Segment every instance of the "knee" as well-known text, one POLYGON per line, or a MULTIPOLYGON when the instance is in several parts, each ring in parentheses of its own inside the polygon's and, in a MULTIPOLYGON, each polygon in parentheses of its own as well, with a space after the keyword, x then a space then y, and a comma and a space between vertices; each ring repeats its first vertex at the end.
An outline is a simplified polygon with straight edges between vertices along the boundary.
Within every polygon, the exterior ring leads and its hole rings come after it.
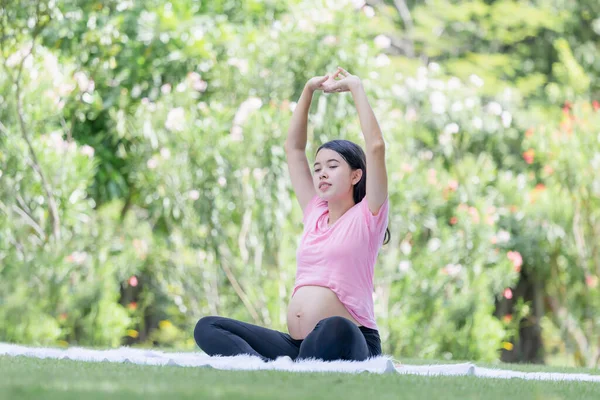
POLYGON ((217 321, 220 319, 216 316, 205 316, 200 319, 197 323, 194 330, 194 338, 197 344, 201 348, 203 348, 203 343, 206 343, 206 338, 208 338, 213 330, 215 329, 217 321))
POLYGON ((319 326, 325 330, 333 332, 338 336, 347 334, 352 332, 354 325, 351 321, 346 318, 339 316, 334 316, 323 319, 319 322, 319 326))

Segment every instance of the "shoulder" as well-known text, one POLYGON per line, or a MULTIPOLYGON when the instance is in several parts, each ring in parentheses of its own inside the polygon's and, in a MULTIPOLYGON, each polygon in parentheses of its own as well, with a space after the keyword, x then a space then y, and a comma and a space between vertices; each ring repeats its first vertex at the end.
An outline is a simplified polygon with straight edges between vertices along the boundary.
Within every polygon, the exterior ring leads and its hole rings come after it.
POLYGON ((361 216, 364 220, 370 231, 374 234, 379 236, 386 231, 388 225, 389 209, 389 194, 385 199, 383 203, 379 208, 375 214, 369 209, 368 201, 366 195, 358 205, 360 212, 361 216))

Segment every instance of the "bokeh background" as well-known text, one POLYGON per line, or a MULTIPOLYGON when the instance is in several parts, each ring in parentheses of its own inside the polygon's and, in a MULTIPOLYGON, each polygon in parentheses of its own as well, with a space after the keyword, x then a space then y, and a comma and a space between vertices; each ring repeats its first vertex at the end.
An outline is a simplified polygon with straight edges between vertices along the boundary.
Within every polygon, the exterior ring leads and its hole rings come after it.
MULTIPOLYGON (((0 0, 0 341, 31 344, 106 347, 126 345, 195 349, 192 333, 196 320, 213 313, 284 330, 286 306, 294 283, 296 246, 302 229, 301 211, 292 192, 283 146, 292 111, 306 81, 341 66, 362 79, 386 139, 391 207, 390 218, 391 242, 382 248, 377 265, 374 296, 384 351, 400 358, 533 362, 594 367, 600 363, 600 5, 597 0, 387 0, 383 1, 173 0, 0 0)), ((364 144, 351 94, 315 94, 310 114, 308 158, 322 142, 341 137, 364 144)))

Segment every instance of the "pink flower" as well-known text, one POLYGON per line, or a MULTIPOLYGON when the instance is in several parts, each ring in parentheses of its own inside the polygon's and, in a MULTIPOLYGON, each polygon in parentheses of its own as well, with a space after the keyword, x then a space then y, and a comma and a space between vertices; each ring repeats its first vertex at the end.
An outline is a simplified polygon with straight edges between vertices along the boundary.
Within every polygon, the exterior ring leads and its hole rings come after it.
POLYGON ((586 275, 586 285, 591 288, 593 289, 597 287, 599 282, 599 280, 597 276, 593 275, 586 275))
POLYGON ((129 285, 133 287, 136 287, 138 284, 138 280, 136 276, 131 276, 128 281, 129 285))
POLYGON ((523 261, 522 257, 520 253, 516 251, 510 251, 507 253, 507 257, 508 257, 510 261, 512 261, 514 269, 516 272, 520 272, 522 267, 523 261))
POLYGON ((507 299, 512 299, 513 295, 513 293, 511 289, 510 288, 506 288, 503 293, 503 296, 507 299))

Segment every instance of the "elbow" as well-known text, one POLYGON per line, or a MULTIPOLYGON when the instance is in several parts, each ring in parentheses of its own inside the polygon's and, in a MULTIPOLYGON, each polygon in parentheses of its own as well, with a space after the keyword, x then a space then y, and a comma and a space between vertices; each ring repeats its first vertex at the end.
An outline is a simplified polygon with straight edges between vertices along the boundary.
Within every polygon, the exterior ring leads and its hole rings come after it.
POLYGON ((382 138, 372 142, 367 145, 367 151, 370 153, 374 153, 378 154, 385 153, 385 143, 383 139, 384 138, 382 138))

